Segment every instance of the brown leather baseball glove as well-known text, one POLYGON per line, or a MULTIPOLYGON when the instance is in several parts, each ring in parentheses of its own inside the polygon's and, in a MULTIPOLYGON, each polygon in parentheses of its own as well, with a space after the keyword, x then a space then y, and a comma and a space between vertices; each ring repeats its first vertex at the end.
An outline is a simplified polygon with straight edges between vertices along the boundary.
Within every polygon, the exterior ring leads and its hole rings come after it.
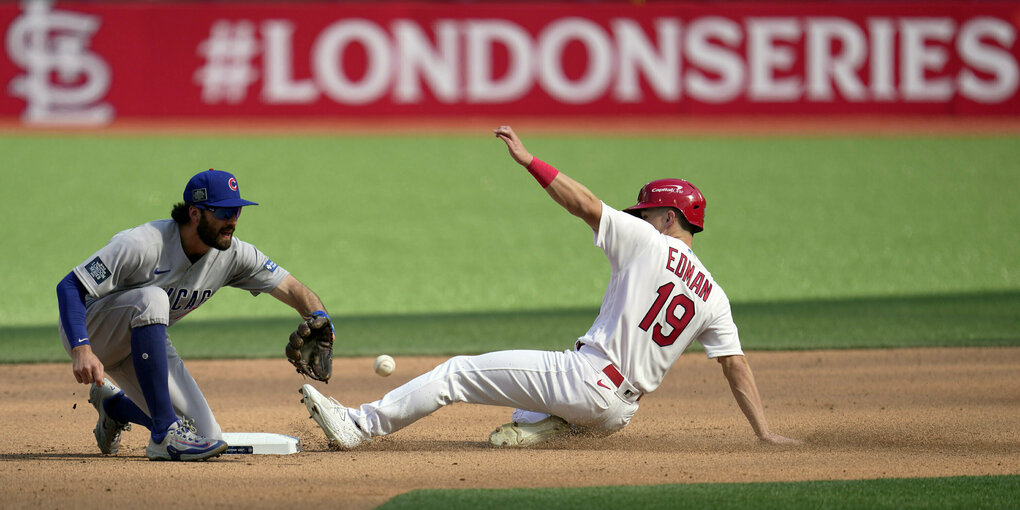
POLYGON ((334 338, 334 330, 329 316, 323 312, 315 312, 298 326, 297 330, 291 333, 285 350, 288 361, 296 368, 297 372, 318 381, 328 382, 332 372, 332 354, 334 338))

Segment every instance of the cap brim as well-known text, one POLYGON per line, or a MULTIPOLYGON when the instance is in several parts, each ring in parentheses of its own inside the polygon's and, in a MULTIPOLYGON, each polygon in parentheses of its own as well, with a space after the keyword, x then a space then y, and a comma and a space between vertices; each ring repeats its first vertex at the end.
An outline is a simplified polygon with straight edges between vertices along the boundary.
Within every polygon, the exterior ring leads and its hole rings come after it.
POLYGON ((204 202, 201 204, 213 207, 239 207, 251 205, 258 205, 258 203, 238 198, 234 199, 225 200, 214 202, 204 202))

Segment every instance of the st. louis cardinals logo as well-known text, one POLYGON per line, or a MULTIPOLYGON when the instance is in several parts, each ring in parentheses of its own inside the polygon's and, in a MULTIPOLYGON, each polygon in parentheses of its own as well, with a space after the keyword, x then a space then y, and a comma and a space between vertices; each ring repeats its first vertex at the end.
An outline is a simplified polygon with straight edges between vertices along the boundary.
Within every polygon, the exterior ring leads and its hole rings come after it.
POLYGON ((25 74, 14 78, 8 85, 12 95, 24 98, 27 104, 22 116, 23 122, 37 124, 103 124, 113 119, 113 110, 110 105, 100 102, 110 88, 111 74, 106 62, 88 49, 91 37, 97 32, 100 22, 99 17, 68 11, 52 10, 51 0, 23 0, 23 14, 10 24, 6 37, 6 49, 12 61, 25 70, 25 74))
POLYGON ((238 186, 235 178, 231 177, 228 181, 228 185, 231 190, 236 191, 238 190, 238 186))

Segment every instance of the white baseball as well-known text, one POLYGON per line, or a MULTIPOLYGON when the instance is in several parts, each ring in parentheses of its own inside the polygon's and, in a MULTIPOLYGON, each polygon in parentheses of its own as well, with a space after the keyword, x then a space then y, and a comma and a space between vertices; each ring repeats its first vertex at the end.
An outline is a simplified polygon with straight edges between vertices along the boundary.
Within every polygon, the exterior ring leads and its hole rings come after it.
POLYGON ((374 370, 376 374, 383 377, 388 376, 395 370, 395 361, 390 355, 379 355, 374 362, 374 370))

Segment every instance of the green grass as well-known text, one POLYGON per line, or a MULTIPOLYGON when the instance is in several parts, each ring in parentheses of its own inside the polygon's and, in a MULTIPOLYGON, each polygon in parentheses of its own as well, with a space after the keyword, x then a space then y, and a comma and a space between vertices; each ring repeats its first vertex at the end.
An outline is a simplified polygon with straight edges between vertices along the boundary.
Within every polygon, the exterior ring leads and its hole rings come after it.
MULTIPOLYGON (((245 210, 236 235, 255 244, 319 293, 335 316, 390 315, 597 308, 608 276, 608 267, 583 223, 560 210, 522 169, 511 163, 499 141, 484 134, 476 136, 230 137, 9 136, 0 138, 0 152, 4 157, 0 212, 5 217, 0 326, 35 326, 55 322, 54 286, 66 272, 102 246, 115 231, 168 215, 189 176, 203 168, 216 167, 236 172, 244 195, 262 204, 245 210)), ((734 303, 749 303, 1010 291, 1019 290, 1020 214, 1013 195, 1020 186, 1020 142, 1014 137, 714 139, 696 138, 527 137, 529 148, 585 184, 610 205, 630 206, 641 184, 662 176, 683 176, 700 185, 708 200, 706 231, 697 236, 695 249, 734 303)), ((289 317, 291 313, 273 300, 226 289, 189 318, 289 317)))
POLYGON ((415 510, 477 508, 537 508, 558 510, 604 508, 638 508, 650 510, 680 508, 783 510, 849 509, 890 510, 917 509, 946 510, 992 510, 1020 508, 1020 476, 995 476, 991 477, 965 477, 773 483, 704 484, 538 489, 527 490, 418 490, 403 494, 380 506, 379 510, 411 509, 415 510))

